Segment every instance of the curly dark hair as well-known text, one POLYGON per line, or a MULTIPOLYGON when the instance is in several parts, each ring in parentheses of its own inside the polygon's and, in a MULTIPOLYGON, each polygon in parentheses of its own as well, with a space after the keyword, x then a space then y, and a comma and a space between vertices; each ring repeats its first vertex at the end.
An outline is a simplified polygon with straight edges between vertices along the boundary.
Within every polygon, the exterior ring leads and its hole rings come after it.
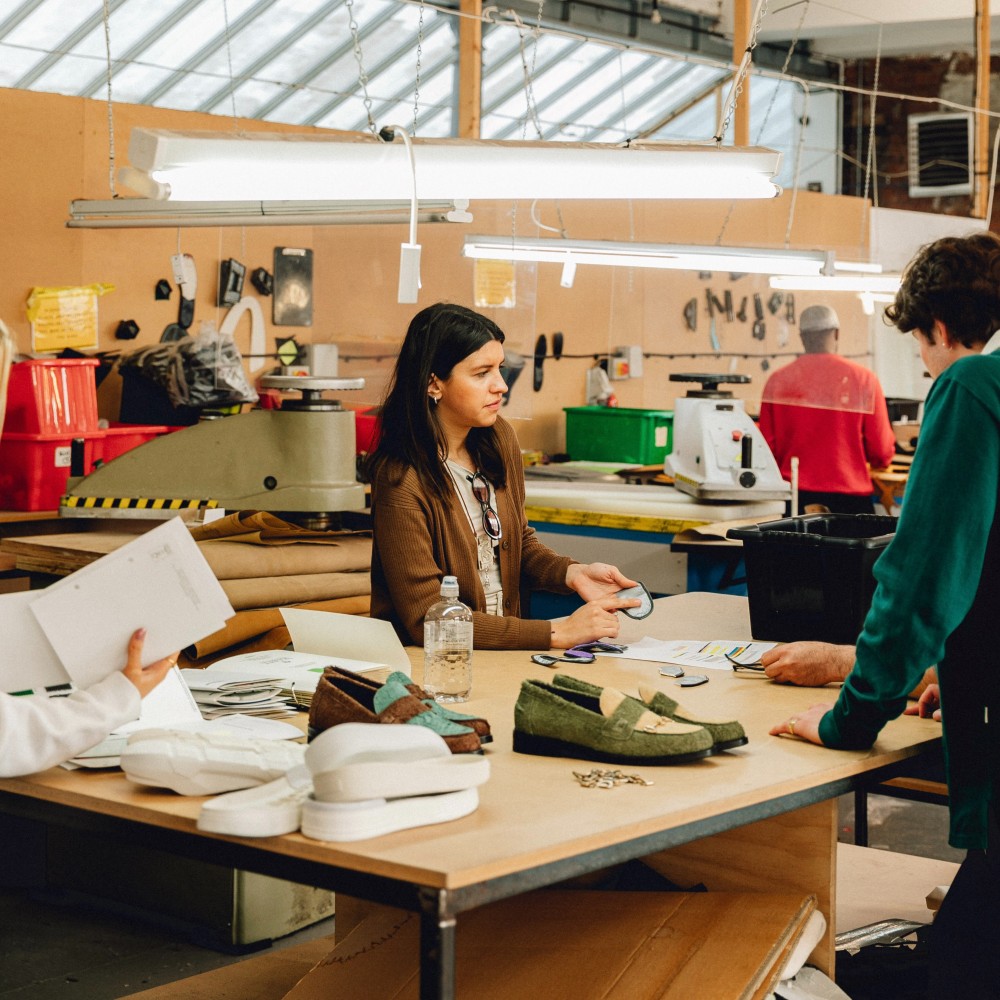
POLYGON ((985 230, 966 237, 945 237, 922 247, 907 266, 894 301, 884 312, 885 320, 903 332, 917 331, 929 341, 935 320, 942 322, 952 337, 969 348, 986 343, 1000 326, 1000 235, 985 230))
MULTIPOLYGON (((386 466, 392 469, 394 478, 399 478, 407 467, 414 467, 427 488, 441 497, 452 488, 441 461, 448 449, 434 408, 430 402, 427 390, 432 374, 443 381, 449 378, 455 365, 491 341, 505 342, 505 334, 491 319, 463 306, 441 302, 419 311, 411 320, 380 410, 382 430, 377 446, 369 457, 364 470, 369 482, 386 466)), ((494 486, 506 485, 506 473, 500 456, 494 428, 472 428, 468 435, 467 446, 474 461, 494 486)))

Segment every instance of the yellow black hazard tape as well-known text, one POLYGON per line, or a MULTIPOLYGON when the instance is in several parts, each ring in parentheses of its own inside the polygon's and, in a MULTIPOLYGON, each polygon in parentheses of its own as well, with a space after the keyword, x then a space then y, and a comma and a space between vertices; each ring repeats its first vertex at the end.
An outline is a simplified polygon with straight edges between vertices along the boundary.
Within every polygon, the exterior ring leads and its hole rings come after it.
POLYGON ((678 518, 667 518, 648 515, 634 515, 539 506, 526 505, 525 510, 527 518, 530 522, 588 526, 624 530, 631 530, 655 533, 676 534, 688 529, 705 525, 709 522, 704 519, 678 518))
POLYGON ((174 498, 116 497, 86 497, 67 495, 62 498, 62 506, 71 508, 92 509, 134 509, 157 510, 176 510, 214 508, 219 506, 218 501, 206 499, 174 498))

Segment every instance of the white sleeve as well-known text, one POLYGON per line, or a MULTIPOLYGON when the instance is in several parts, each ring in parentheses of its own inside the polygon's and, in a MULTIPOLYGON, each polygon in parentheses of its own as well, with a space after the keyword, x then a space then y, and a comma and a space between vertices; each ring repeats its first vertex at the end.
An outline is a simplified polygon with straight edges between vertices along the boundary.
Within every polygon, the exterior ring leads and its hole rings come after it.
POLYGON ((85 690, 76 691, 65 697, 50 698, 44 695, 14 696, 0 693, 0 777, 12 777, 41 771, 64 761, 100 742, 116 727, 138 718, 141 700, 138 690, 120 671, 115 672, 85 690))

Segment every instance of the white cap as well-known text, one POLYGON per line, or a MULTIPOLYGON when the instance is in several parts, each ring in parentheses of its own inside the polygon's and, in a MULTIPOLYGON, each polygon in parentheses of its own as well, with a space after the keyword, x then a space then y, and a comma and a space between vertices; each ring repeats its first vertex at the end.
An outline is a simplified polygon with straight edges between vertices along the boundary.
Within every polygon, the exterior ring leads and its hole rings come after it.
POLYGON ((834 308, 824 305, 813 305, 804 309, 799 316, 799 328, 801 333, 831 330, 840 328, 839 318, 834 308))

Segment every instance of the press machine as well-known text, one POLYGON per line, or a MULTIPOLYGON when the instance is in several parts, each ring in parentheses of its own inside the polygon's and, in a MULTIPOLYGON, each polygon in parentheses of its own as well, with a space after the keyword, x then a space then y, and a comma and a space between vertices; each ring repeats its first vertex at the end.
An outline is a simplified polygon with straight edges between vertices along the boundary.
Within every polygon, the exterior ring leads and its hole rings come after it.
POLYGON ((279 409, 254 409, 238 415, 202 420, 199 424, 161 436, 132 449, 85 476, 71 477, 60 505, 61 517, 162 517, 178 510, 202 507, 220 507, 228 510, 263 509, 306 527, 323 529, 332 525, 335 513, 365 509, 365 489, 356 476, 355 413, 322 393, 363 389, 365 380, 306 376, 263 376, 261 386, 286 392, 299 391, 302 396, 284 398, 279 409))

